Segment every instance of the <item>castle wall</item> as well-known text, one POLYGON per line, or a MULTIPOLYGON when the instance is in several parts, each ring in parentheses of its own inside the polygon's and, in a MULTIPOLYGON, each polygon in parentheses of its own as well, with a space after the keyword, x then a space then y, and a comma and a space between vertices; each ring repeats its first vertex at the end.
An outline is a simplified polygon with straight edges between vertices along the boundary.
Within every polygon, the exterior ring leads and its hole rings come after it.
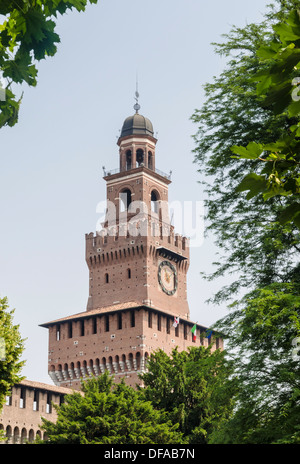
MULTIPOLYGON (((48 368, 49 374, 55 384, 80 390, 81 380, 103 373, 106 369, 115 376, 116 381, 125 378, 128 384, 134 386, 141 383, 138 374, 145 371, 148 357, 154 351, 160 348, 168 354, 177 346, 181 350, 185 350, 190 346, 208 346, 209 341, 205 336, 205 328, 197 325, 196 341, 193 341, 191 329, 194 324, 187 320, 181 320, 177 328, 173 327, 174 316, 148 307, 135 307, 137 308, 112 310, 102 313, 91 312, 89 316, 82 316, 77 320, 62 321, 49 327, 49 361, 48 368)), ((217 338, 215 347, 222 348, 222 340, 217 338)))
POLYGON ((13 386, 11 391, 11 395, 7 397, 6 404, 4 405, 0 415, 0 429, 5 433, 5 441, 0 441, 1 444, 22 444, 28 442, 33 442, 38 436, 43 439, 47 439, 41 428, 41 416, 51 421, 55 421, 57 416, 56 411, 52 403, 59 405, 63 402, 64 395, 72 392, 72 390, 27 380, 21 382, 13 386))

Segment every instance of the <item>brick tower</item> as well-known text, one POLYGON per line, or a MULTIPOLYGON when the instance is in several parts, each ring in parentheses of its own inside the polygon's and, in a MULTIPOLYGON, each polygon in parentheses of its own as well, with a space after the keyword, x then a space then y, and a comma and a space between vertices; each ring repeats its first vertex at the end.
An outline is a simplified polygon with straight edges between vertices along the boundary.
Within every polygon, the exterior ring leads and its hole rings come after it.
MULTIPOLYGON (((104 172, 107 189, 106 217, 99 232, 86 234, 86 261, 89 271, 89 294, 86 311, 41 325, 49 329, 49 353, 48 368, 50 377, 56 385, 80 389, 81 379, 100 374, 106 369, 115 376, 115 380, 125 377, 127 384, 134 386, 140 382, 137 375, 145 369, 147 358, 151 352, 159 348, 168 353, 176 346, 183 350, 192 345, 208 344, 205 334, 206 328, 197 324, 196 340, 191 331, 195 323, 190 320, 186 282, 189 265, 189 239, 175 233, 168 214, 168 187, 171 177, 156 169, 156 143, 152 123, 138 112, 140 108, 136 103, 135 114, 125 120, 117 143, 119 147, 119 169, 104 172), (180 319, 177 327, 173 326, 175 316, 180 319)), ((219 347, 223 341, 216 339, 216 343, 219 347)))

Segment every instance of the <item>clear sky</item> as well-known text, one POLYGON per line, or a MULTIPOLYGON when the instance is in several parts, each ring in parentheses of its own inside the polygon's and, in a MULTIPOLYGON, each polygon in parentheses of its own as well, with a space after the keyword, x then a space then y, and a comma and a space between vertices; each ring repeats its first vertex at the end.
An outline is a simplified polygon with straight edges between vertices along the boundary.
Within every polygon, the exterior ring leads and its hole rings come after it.
MULTIPOLYGON (((226 61, 215 54, 211 43, 220 41, 221 34, 228 33, 232 25, 242 27, 251 22, 260 22, 269 0, 216 0, 209 2, 202 0, 100 0, 98 5, 89 5, 84 13, 71 12, 58 19, 58 32, 61 38, 56 56, 38 64, 38 84, 36 88, 25 87, 19 122, 15 127, 1 129, 0 138, 1 167, 0 198, 0 295, 8 297, 11 308, 15 308, 14 323, 19 324, 22 337, 27 338, 24 356, 26 363, 23 373, 28 379, 51 383, 47 373, 48 345, 48 331, 38 324, 86 310, 88 294, 88 271, 85 261, 85 233, 94 232, 99 215, 96 211, 97 204, 105 199, 105 182, 102 178, 102 166, 112 169, 118 167, 118 153, 117 138, 125 118, 133 113, 136 74, 138 73, 141 113, 152 121, 158 140, 156 151, 156 167, 166 172, 173 171, 169 194, 169 201, 200 201, 204 198, 201 183, 201 175, 193 161, 193 135, 197 128, 189 119, 196 108, 200 108, 204 100, 203 85, 223 70, 226 61)), ((216 251, 211 238, 206 238, 201 245, 191 249, 191 263, 188 279, 188 293, 192 320, 208 326, 226 313, 226 306, 214 308, 204 302, 220 287, 221 282, 208 283, 202 280, 200 272, 212 269, 216 251)))

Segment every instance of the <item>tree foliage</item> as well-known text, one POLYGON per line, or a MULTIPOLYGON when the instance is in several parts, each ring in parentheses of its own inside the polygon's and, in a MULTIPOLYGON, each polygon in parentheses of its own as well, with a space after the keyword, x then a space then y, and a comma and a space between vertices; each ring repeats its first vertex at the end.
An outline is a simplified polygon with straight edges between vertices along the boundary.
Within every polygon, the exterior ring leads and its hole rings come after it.
MULTIPOLYGON (((296 119, 282 135, 271 144, 263 144, 251 142, 246 147, 238 146, 232 147, 232 151, 237 154, 239 159, 260 160, 260 174, 252 172, 246 175, 238 187, 238 191, 248 191, 247 200, 259 194, 266 200, 275 196, 288 197, 293 197, 292 203, 288 202, 286 206, 277 219, 283 224, 291 221, 300 228, 300 204, 299 200, 300 188, 300 103, 299 89, 300 77, 300 10, 292 10, 284 20, 273 27, 275 35, 272 41, 266 46, 260 47, 257 54, 263 64, 267 63, 267 68, 257 73, 253 80, 257 82, 256 92, 261 101, 261 105, 266 108, 270 108, 274 115, 283 114, 291 119, 296 119)), ((283 197, 281 201, 285 204, 283 197)))
MULTIPOLYGON (((8 82, 6 88, 2 90, 0 98, 0 128, 6 125, 11 126, 15 125, 17 121, 22 97, 16 97, 12 88, 12 84, 21 84, 26 83, 30 86, 37 86, 37 62, 49 56, 54 56, 57 50, 57 44, 61 41, 56 31, 56 19, 58 15, 62 15, 68 11, 74 9, 80 12, 85 10, 88 0, 1 0, 0 13, 3 17, 3 22, 0 26, 0 68, 2 75, 8 82)), ((89 0, 90 3, 97 3, 97 0, 89 0)))
POLYGON ((225 43, 215 44, 216 53, 227 58, 227 63, 223 72, 210 83, 204 85, 205 101, 202 107, 194 112, 192 119, 199 129, 194 137, 195 143, 195 159, 206 191, 206 232, 214 235, 220 256, 215 262, 215 270, 210 274, 203 273, 204 277, 209 280, 232 274, 232 282, 219 290, 212 298, 214 302, 219 303, 233 297, 239 290, 265 286, 277 282, 284 282, 299 274, 299 265, 296 259, 300 249, 299 238, 299 229, 291 222, 283 224, 278 221, 279 216, 294 201, 288 196, 283 205, 281 197, 274 196, 267 202, 259 195, 246 199, 247 194, 238 190, 239 186, 246 175, 252 172, 254 177, 260 175, 261 161, 257 159, 238 159, 233 157, 232 146, 246 147, 250 144, 273 144, 286 134, 291 126, 297 123, 297 117, 284 113, 274 113, 272 107, 263 105, 261 96, 257 95, 255 79, 259 73, 269 73, 273 63, 268 61, 262 61, 256 52, 263 47, 268 47, 274 39, 273 25, 277 24, 299 2, 293 1, 280 2, 280 9, 272 5, 260 24, 249 24, 243 28, 233 27, 229 34, 225 35, 225 43))
POLYGON ((235 372, 240 386, 235 415, 227 423, 223 423, 219 430, 211 438, 211 443, 300 443, 300 351, 298 345, 300 341, 300 285, 294 283, 274 284, 266 288, 257 289, 247 295, 239 302, 232 303, 232 313, 216 324, 227 340, 227 348, 233 359, 235 367, 235 372))
POLYGON ((167 420, 163 411, 156 410, 150 402, 145 400, 143 394, 122 382, 117 384, 113 382, 113 378, 106 371, 103 375, 86 381, 82 383, 83 396, 79 391, 65 397, 65 402, 60 407, 55 405, 58 415, 55 423, 43 418, 43 428, 47 433, 50 444, 150 444, 181 443, 181 434, 176 431, 177 425, 173 425, 167 420))
POLYGON ((299 67, 300 24, 299 13, 293 9, 299 2, 282 1, 277 12, 273 6, 264 22, 258 25, 248 25, 243 30, 233 29, 225 44, 219 45, 219 52, 236 55, 228 62, 227 69, 214 84, 206 87, 208 99, 201 111, 194 115, 195 122, 201 123, 198 135, 197 158, 207 173, 214 176, 214 184, 208 186, 208 217, 211 222, 209 230, 215 231, 218 243, 228 254, 217 264, 218 269, 209 279, 222 275, 227 271, 237 271, 238 280, 218 293, 215 301, 227 301, 242 285, 249 291, 242 299, 231 304, 231 312, 214 327, 223 333, 227 340, 227 350, 234 363, 236 376, 240 387, 234 414, 210 435, 210 443, 300 443, 299 407, 300 403, 300 376, 298 351, 294 352, 300 338, 299 219, 299 148, 300 106, 292 84, 299 67), (223 100, 216 100, 220 95, 224 96, 223 100))
POLYGON ((19 361, 24 348, 24 340, 21 338, 18 325, 13 325, 13 310, 9 310, 8 299, 3 297, 0 301, 0 412, 5 401, 5 397, 10 394, 12 385, 22 380, 21 373, 22 366, 24 365, 24 361, 19 361))
POLYGON ((176 347, 169 357, 163 350, 159 350, 152 354, 147 365, 147 372, 141 375, 144 385, 143 389, 146 399, 150 400, 154 407, 167 412, 167 417, 174 423, 179 423, 179 431, 182 432, 186 443, 201 444, 207 443, 210 435, 221 423, 231 415, 237 388, 234 378, 230 379, 233 366, 226 360, 225 351, 216 350, 212 352, 210 347, 191 347, 186 351, 179 352, 176 347))

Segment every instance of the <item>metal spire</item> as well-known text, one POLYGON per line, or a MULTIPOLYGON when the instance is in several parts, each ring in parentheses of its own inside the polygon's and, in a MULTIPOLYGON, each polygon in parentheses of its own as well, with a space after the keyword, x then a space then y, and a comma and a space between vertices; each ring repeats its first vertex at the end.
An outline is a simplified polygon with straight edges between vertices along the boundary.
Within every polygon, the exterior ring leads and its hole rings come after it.
POLYGON ((137 115, 140 108, 140 106, 138 102, 139 95, 138 88, 138 79, 136 75, 136 85, 135 98, 136 102, 134 106, 134 108, 136 112, 137 115))

